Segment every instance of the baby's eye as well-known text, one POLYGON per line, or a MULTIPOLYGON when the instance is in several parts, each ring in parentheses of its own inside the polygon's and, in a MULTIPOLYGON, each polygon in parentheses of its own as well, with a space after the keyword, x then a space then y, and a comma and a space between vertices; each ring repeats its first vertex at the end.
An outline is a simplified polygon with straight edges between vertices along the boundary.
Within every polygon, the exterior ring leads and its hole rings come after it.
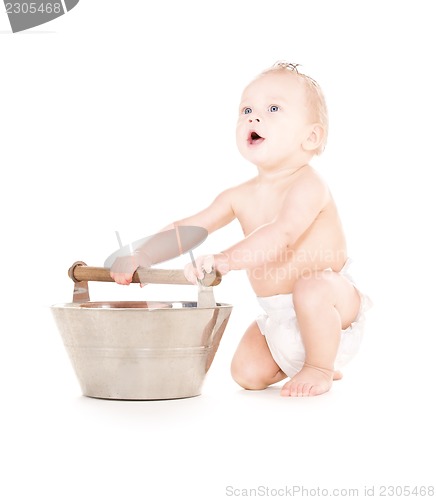
POLYGON ((269 112, 275 112, 279 111, 279 106, 275 105, 271 105, 268 109, 269 112))
POLYGON ((243 114, 248 114, 252 113, 252 109, 248 107, 245 107, 243 110, 243 114))

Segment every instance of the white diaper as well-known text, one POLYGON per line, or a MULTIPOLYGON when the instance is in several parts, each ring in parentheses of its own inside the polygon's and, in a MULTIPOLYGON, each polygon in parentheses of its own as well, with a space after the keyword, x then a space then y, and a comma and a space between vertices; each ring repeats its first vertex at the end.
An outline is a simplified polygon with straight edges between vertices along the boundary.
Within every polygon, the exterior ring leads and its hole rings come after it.
MULTIPOLYGON (((293 302, 292 294, 284 294, 267 297, 258 297, 259 302, 265 313, 257 318, 257 323, 261 332, 265 337, 273 358, 282 371, 289 377, 294 376, 303 366, 305 359, 305 350, 300 333, 293 302)), ((361 298, 360 310, 355 320, 346 330, 342 330, 340 343, 335 363, 335 370, 339 370, 354 357, 360 346, 363 334, 365 319, 364 313, 371 305, 370 299, 359 291, 361 298)), ((349 274, 350 260, 349 258, 340 273, 344 275, 354 284, 353 280, 349 274)))

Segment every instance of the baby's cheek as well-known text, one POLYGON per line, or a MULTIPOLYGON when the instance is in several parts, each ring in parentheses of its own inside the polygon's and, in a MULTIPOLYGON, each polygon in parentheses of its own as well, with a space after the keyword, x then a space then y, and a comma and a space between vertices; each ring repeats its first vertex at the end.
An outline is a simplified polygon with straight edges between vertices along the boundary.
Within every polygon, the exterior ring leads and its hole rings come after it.
POLYGON ((235 131, 237 136, 242 136, 243 132, 243 127, 241 122, 239 120, 238 123, 236 125, 235 131))

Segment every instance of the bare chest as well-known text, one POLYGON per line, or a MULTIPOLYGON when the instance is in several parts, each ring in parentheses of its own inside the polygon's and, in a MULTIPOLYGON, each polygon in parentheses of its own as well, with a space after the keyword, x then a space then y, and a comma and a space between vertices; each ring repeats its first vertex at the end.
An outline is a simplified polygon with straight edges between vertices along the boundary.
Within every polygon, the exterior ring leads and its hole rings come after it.
POLYGON ((283 204, 284 194, 276 193, 276 196, 268 196, 260 194, 253 194, 245 199, 243 204, 241 203, 235 210, 237 219, 238 219, 245 235, 247 235, 262 225, 272 222, 278 214, 283 204))

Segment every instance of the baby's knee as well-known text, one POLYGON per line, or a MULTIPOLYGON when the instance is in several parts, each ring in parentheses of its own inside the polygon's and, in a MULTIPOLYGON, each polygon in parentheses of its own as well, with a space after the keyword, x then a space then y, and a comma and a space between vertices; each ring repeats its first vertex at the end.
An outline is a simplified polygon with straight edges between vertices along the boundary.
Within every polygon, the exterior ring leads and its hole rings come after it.
POLYGON ((250 363, 242 363, 234 359, 231 365, 231 374, 234 381, 243 388, 249 390, 261 390, 265 389, 269 385, 263 380, 262 380, 257 369, 250 363))

